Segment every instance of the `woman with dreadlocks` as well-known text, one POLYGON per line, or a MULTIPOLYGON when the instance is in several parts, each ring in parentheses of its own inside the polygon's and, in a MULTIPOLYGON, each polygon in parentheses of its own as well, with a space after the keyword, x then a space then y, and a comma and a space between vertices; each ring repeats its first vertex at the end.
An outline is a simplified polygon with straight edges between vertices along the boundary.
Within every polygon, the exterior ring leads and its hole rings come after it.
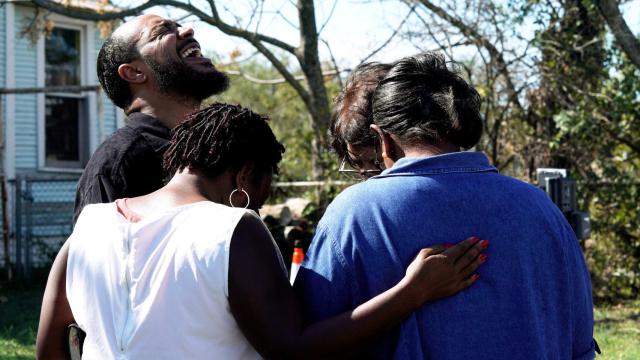
POLYGON ((268 196, 272 178, 284 150, 271 131, 266 118, 239 106, 214 104, 193 114, 175 129, 170 147, 165 155, 165 167, 175 175, 166 186, 146 196, 119 200, 114 203, 89 205, 82 212, 72 235, 63 246, 52 267, 44 297, 37 341, 38 358, 60 358, 64 356, 65 328, 74 322, 86 333, 83 349, 85 359, 127 358, 132 359, 195 359, 319 358, 356 352, 378 335, 398 324, 411 312, 426 302, 454 294, 469 286, 475 278, 470 276, 480 264, 477 240, 469 239, 449 248, 438 246, 421 251, 397 285, 353 310, 328 320, 303 328, 301 310, 289 284, 281 257, 268 231, 256 213, 268 196))

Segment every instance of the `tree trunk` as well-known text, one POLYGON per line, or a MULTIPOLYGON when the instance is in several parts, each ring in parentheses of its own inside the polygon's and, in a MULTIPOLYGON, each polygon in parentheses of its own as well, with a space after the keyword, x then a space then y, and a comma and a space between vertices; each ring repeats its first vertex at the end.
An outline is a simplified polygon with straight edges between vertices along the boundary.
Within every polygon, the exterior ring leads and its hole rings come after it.
POLYGON ((618 2, 614 0, 594 0, 599 12, 607 23, 616 40, 622 49, 627 55, 635 66, 640 70, 640 41, 635 36, 626 23, 618 7, 618 2))
POLYGON ((315 18, 315 12, 313 0, 298 0, 297 4, 299 17, 300 31, 300 45, 296 51, 296 56, 303 72, 307 80, 307 84, 310 95, 311 101, 309 108, 311 119, 312 128, 315 136, 312 145, 312 176, 314 180, 322 178, 325 166, 323 153, 326 147, 326 134, 328 127, 330 114, 328 97, 318 52, 318 37, 315 18))

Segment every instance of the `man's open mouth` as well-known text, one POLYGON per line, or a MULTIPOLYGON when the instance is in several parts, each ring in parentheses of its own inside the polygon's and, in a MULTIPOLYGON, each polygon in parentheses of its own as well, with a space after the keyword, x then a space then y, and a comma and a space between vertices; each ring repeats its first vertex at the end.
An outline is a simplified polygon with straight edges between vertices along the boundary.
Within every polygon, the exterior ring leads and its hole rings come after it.
POLYGON ((191 58, 201 58, 202 56, 201 50, 199 44, 195 43, 191 43, 183 48, 180 52, 180 56, 182 59, 191 58))
POLYGON ((192 46, 190 46, 180 52, 180 57, 184 59, 188 58, 189 57, 202 57, 202 53, 200 51, 200 46, 196 45, 192 46))

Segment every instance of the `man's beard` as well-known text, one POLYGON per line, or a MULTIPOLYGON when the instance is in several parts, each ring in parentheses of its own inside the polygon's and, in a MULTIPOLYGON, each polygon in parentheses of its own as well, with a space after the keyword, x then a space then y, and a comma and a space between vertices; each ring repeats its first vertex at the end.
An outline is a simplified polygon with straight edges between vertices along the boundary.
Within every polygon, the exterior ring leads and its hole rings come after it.
POLYGON ((161 92, 174 95, 180 98, 201 102, 210 96, 221 93, 228 88, 229 80, 227 75, 217 70, 202 72, 192 68, 180 61, 174 61, 163 64, 149 57, 144 57, 144 60, 153 71, 157 82, 161 92))

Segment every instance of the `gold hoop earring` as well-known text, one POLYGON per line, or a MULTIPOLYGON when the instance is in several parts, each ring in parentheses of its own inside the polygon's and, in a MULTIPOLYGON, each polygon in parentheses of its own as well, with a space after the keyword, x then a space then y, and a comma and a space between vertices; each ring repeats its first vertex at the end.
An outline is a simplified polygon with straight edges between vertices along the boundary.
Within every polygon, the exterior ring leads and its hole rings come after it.
POLYGON ((248 193, 243 189, 238 190, 237 188, 233 190, 229 196, 229 204, 232 205, 230 206, 235 208, 238 207, 234 205, 232 201, 232 197, 234 194, 235 193, 239 191, 243 193, 244 193, 247 198, 247 201, 244 207, 242 207, 246 209, 249 206, 250 202, 250 197, 248 193))

